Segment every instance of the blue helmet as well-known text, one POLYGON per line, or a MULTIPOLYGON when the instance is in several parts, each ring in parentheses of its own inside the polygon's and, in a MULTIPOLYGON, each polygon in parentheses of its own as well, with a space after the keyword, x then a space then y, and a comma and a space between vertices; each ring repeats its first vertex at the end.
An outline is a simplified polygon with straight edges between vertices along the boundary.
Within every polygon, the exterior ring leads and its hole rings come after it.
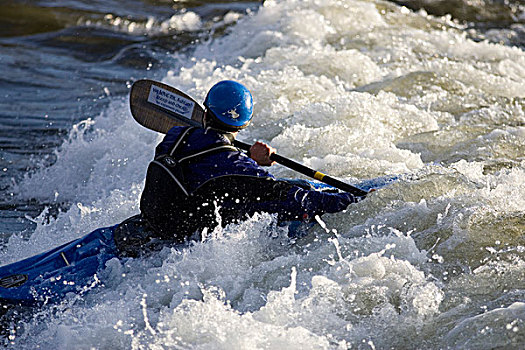
POLYGON ((250 91, 243 85, 235 81, 225 80, 214 85, 209 91, 205 99, 204 104, 207 108, 212 119, 212 124, 219 129, 227 131, 236 131, 245 128, 251 121, 253 114, 253 100, 250 91))

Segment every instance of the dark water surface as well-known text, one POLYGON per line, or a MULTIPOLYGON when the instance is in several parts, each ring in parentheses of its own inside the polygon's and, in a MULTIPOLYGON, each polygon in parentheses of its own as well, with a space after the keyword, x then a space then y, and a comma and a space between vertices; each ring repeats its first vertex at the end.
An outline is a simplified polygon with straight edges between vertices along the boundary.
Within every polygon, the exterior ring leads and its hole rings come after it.
POLYGON ((89 118, 95 118, 107 105, 109 96, 126 98, 131 82, 143 78, 161 78, 167 69, 173 68, 173 58, 166 64, 164 58, 176 52, 191 50, 193 41, 221 32, 221 27, 213 24, 227 12, 233 9, 242 11, 259 6, 257 2, 237 2, 191 1, 180 3, 168 1, 116 1, 0 1, 0 129, 0 231, 5 237, 14 232, 31 231, 33 225, 27 216, 34 217, 46 206, 51 206, 52 212, 58 209, 56 204, 16 200, 11 190, 12 185, 34 168, 49 165, 55 161, 53 152, 64 140, 74 123, 89 118), (200 15, 203 27, 188 31, 182 31, 169 26, 169 17, 190 10, 200 15))
POLYGON ((424 10, 431 15, 440 16, 448 15, 463 25, 473 39, 482 40, 487 40, 511 46, 517 46, 525 49, 525 0, 492 0, 474 1, 452 0, 393 0, 393 2, 403 5, 413 10, 424 10))

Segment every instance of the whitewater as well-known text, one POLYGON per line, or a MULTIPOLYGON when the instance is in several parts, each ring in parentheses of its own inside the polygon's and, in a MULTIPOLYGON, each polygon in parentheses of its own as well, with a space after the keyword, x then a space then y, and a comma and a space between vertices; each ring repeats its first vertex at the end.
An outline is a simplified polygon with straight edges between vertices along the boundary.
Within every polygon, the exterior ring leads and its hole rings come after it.
MULTIPOLYGON (((261 212, 239 224, 210 232, 205 240, 183 250, 168 248, 145 259, 111 260, 97 278, 99 285, 85 286, 85 294, 69 296, 62 304, 45 306, 9 325, 5 345, 14 349, 493 349, 525 348, 525 53, 520 48, 469 39, 462 27, 448 17, 435 17, 383 1, 333 0, 265 1, 257 11, 229 13, 223 20, 230 24, 225 33, 197 43, 192 51, 172 54, 173 68, 161 80, 202 101, 211 85, 225 79, 241 81, 254 95, 255 116, 252 124, 238 136, 243 142, 261 140, 278 149, 278 153, 350 183, 386 175, 399 175, 399 180, 371 194, 365 201, 351 206, 343 213, 322 216, 306 237, 291 241, 272 216, 261 212)), ((77 123, 56 153, 55 163, 41 167, 14 185, 16 197, 75 203, 55 217, 46 210, 34 220, 37 226, 29 238, 14 234, 0 253, 2 265, 45 251, 102 227, 114 225, 139 212, 139 200, 148 164, 162 135, 141 127, 131 118, 127 99, 115 97, 100 114, 77 123)), ((189 12, 171 22, 191 32, 204 26, 197 14, 189 12)), ((278 164, 270 169, 276 177, 300 177, 278 164)))

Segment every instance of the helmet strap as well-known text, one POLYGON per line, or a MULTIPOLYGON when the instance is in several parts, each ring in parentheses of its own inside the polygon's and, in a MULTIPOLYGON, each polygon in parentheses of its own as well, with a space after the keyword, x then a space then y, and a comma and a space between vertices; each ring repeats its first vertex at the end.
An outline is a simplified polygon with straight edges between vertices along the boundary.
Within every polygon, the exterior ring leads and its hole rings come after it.
POLYGON ((202 122, 203 128, 206 130, 211 129, 223 134, 235 134, 239 131, 237 130, 227 130, 228 126, 223 124, 213 116, 213 113, 208 109, 206 109, 202 122))

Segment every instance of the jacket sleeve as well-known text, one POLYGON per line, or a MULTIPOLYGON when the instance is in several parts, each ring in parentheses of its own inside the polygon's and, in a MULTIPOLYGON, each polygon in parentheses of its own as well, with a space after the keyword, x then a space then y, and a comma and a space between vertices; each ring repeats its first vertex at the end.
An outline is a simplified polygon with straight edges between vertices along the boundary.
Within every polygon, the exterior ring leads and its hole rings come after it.
POLYGON ((361 198, 356 197, 349 193, 345 192, 338 193, 326 192, 315 190, 309 190, 297 187, 290 189, 288 201, 299 207, 310 215, 339 212, 345 210, 349 204, 358 202, 361 198))
POLYGON ((233 187, 231 181, 229 186, 239 189, 243 188, 245 192, 244 198, 240 201, 232 201, 240 196, 242 191, 238 191, 238 196, 229 197, 233 200, 227 200, 222 203, 224 209, 231 212, 236 211, 251 215, 256 212, 260 212, 277 213, 280 221, 308 220, 312 218, 316 215, 321 215, 325 213, 335 213, 346 209, 349 204, 357 202, 362 199, 345 192, 339 193, 329 192, 306 188, 292 184, 284 180, 278 180, 267 178, 258 178, 254 177, 246 178, 232 178, 229 180, 236 183, 233 187))

